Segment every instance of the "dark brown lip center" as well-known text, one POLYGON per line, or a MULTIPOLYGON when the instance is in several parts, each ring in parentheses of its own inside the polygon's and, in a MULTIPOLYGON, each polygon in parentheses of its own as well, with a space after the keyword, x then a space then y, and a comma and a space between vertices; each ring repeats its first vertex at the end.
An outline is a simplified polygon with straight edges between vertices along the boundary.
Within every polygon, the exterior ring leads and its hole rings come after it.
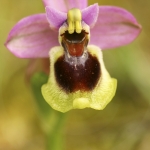
POLYGON ((77 33, 75 32, 72 34, 68 34, 70 33, 68 31, 64 31, 66 32, 60 36, 62 36, 62 45, 66 51, 68 51, 71 56, 73 56, 78 57, 82 55, 84 51, 84 48, 87 46, 88 42, 87 33, 83 30, 82 29, 81 33, 77 33))
POLYGON ((101 76, 101 67, 97 57, 93 56, 89 53, 88 55, 88 59, 85 61, 84 65, 80 64, 72 64, 65 61, 65 55, 62 56, 58 58, 59 59, 55 62, 54 67, 55 77, 58 84, 62 89, 68 93, 70 93, 78 91, 87 91, 85 92, 91 91, 95 88, 101 76))

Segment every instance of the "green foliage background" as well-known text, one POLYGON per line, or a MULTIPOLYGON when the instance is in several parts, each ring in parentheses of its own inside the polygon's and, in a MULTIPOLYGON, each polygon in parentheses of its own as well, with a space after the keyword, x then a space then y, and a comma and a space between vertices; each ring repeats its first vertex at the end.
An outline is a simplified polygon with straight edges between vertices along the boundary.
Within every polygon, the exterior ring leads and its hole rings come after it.
MULTIPOLYGON (((65 150, 144 150, 149 150, 150 144, 150 83, 150 44, 149 40, 150 32, 150 0, 145 0, 89 0, 89 5, 97 2, 101 5, 113 5, 122 7, 131 12, 142 26, 143 30, 139 37, 132 43, 127 46, 108 51, 104 51, 104 58, 106 66, 112 77, 118 78, 118 87, 116 95, 110 104, 102 111, 98 111, 90 109, 78 110, 73 110, 69 112, 66 121, 63 132, 63 137, 65 150)), ((4 47, 4 43, 11 28, 22 18, 29 15, 37 13, 44 12, 44 8, 41 0, 1 0, 0 5, 0 15, 1 13, 0 22, 0 149, 5 150, 42 150, 46 149, 46 136, 43 129, 49 126, 53 126, 48 121, 41 125, 41 116, 32 93, 30 85, 27 79, 29 59, 21 59, 17 58, 4 47)))

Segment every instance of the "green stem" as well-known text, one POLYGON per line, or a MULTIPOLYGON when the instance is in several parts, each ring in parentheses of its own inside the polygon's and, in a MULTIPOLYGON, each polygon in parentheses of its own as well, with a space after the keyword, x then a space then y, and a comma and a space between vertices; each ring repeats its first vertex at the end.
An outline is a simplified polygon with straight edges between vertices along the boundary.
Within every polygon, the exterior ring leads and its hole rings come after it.
POLYGON ((62 142, 63 136, 63 134, 62 134, 66 113, 64 113, 58 112, 52 109, 46 102, 43 97, 41 93, 41 86, 47 82, 48 78, 48 77, 46 74, 42 73, 37 73, 32 77, 31 81, 31 85, 32 89, 37 105, 39 109, 41 119, 41 123, 45 132, 47 136, 47 150, 62 150, 63 144, 63 140, 62 142))
POLYGON ((34 95, 38 109, 40 113, 41 117, 44 117, 42 118, 46 119, 49 117, 49 113, 50 114, 52 109, 51 108, 48 104, 44 99, 42 95, 41 90, 42 85, 46 83, 48 79, 48 75, 44 74, 46 73, 40 72, 38 73, 36 73, 32 76, 31 81, 31 85, 32 91, 34 95))
POLYGON ((53 127, 49 132, 47 136, 48 136, 47 141, 48 139, 47 144, 47 150, 62 150, 63 148, 63 129, 66 116, 66 114, 58 112, 57 111, 56 117, 57 115, 57 120, 55 120, 55 123, 53 127))

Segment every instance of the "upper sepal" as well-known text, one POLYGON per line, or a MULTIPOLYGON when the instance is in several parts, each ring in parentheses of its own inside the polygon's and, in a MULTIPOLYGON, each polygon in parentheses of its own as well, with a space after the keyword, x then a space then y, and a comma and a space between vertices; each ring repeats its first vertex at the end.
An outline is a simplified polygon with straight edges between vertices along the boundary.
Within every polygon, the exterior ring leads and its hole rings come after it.
POLYGON ((96 23, 94 27, 94 28, 91 29, 91 36, 90 43, 98 46, 102 49, 106 49, 113 48, 125 45, 131 42, 138 36, 141 31, 141 26, 136 20, 133 15, 124 9, 118 7, 110 6, 100 6, 99 9, 99 15, 96 23))
POLYGON ((79 0, 43 0, 43 2, 45 6, 49 6, 63 12, 67 12, 69 9, 76 8, 81 9, 81 10, 87 7, 87 0, 81 0, 83 1, 79 0))
POLYGON ((47 23, 46 15, 44 14, 38 14, 30 16, 29 16, 22 19, 14 26, 10 32, 6 41, 5 45, 12 53, 18 57, 23 58, 31 58, 44 57, 48 57, 48 53, 50 49, 51 48, 59 44, 57 38, 58 34, 59 33, 52 30, 51 29, 48 22, 47 23))

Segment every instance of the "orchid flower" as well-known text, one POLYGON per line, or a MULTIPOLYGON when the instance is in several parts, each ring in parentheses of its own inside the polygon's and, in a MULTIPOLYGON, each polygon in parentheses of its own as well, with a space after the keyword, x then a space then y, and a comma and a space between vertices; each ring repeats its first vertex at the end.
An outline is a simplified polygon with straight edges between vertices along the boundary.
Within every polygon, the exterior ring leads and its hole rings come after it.
POLYGON ((96 4, 87 7, 87 0, 64 0, 43 0, 46 9, 46 13, 37 14, 24 18, 17 23, 10 32, 5 45, 15 56, 22 58, 50 58, 50 70, 48 82, 42 86, 42 94, 44 98, 50 105, 54 109, 62 112, 66 112, 72 109, 82 109, 88 107, 99 110, 104 109, 107 104, 112 100, 116 92, 117 80, 110 76, 105 67, 101 50, 115 48, 132 42, 139 34, 141 30, 141 27, 133 16, 127 11, 121 8, 112 6, 99 6, 96 4))

